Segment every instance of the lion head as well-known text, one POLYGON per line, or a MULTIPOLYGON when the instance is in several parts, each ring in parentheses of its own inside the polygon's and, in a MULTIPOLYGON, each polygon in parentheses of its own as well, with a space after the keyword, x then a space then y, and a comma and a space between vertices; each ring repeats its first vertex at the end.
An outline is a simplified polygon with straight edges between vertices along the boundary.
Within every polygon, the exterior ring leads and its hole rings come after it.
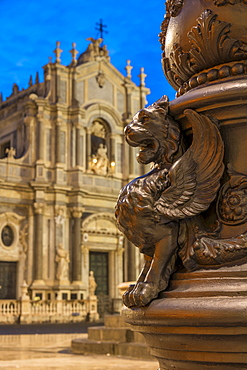
POLYGON ((168 98, 164 95, 162 98, 148 107, 141 110, 133 117, 133 121, 125 127, 125 134, 128 144, 134 147, 141 147, 137 157, 138 163, 147 164, 151 162, 160 165, 167 163, 173 163, 173 156, 178 150, 180 139, 180 129, 178 123, 175 121, 167 114, 168 110, 168 98))

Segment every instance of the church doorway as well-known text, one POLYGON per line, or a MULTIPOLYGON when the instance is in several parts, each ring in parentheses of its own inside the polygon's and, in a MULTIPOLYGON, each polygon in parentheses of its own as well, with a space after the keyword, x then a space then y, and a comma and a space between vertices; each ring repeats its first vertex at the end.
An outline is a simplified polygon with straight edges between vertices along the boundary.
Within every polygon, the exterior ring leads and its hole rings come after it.
POLYGON ((17 268, 17 262, 4 262, 0 261, 0 299, 16 299, 16 288, 17 268))
POLYGON ((89 263, 90 271, 93 271, 95 279, 97 286, 95 293, 98 299, 98 312, 101 318, 105 314, 110 312, 111 310, 109 298, 109 273, 108 275, 109 267, 109 257, 107 252, 103 252, 91 251, 89 255, 89 263))

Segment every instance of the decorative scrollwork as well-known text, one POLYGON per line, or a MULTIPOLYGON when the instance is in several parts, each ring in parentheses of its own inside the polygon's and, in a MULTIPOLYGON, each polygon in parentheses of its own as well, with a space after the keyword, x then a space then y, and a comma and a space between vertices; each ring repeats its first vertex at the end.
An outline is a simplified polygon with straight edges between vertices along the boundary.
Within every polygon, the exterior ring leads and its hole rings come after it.
MULTIPOLYGON (((206 9, 197 20, 197 25, 193 27, 188 34, 191 46, 189 51, 185 52, 180 45, 174 44, 169 56, 166 57, 163 53, 163 61, 164 69, 168 79, 172 86, 177 89, 180 87, 194 75, 199 72, 213 67, 222 64, 229 62, 247 58, 247 47, 243 42, 229 36, 231 24, 223 21, 217 20, 217 15, 210 10, 206 9)), ((161 34, 161 42, 165 42, 165 28, 161 34)))
POLYGON ((167 0, 166 3, 166 9, 169 14, 173 17, 177 16, 179 12, 183 5, 184 1, 185 0, 167 0))
POLYGON ((239 3, 247 4, 247 0, 215 0, 213 1, 216 6, 230 5, 235 5, 239 3))
POLYGON ((228 167, 228 172, 230 179, 222 188, 219 196, 218 205, 218 217, 220 221, 224 224, 233 225, 237 225, 246 222, 247 218, 247 176, 236 172, 232 169, 228 167))
POLYGON ((191 253, 191 259, 196 263, 197 267, 209 268, 217 266, 236 264, 240 260, 247 259, 247 232, 236 237, 227 239, 213 238, 205 236, 197 237, 196 240, 192 246, 191 253))

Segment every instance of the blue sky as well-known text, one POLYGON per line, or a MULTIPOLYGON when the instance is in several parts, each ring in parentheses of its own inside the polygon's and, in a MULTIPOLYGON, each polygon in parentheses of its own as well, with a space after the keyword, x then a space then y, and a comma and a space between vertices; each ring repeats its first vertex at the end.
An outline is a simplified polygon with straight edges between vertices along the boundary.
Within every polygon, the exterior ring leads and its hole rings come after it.
POLYGON ((104 41, 109 51, 111 61, 119 71, 125 74, 126 59, 131 59, 133 81, 139 83, 138 75, 140 71, 140 67, 144 67, 147 75, 146 86, 152 90, 148 99, 150 104, 165 94, 169 96, 170 100, 174 99, 175 93, 168 83, 163 73, 161 65, 161 51, 158 36, 165 11, 164 0, 154 0, 147 2, 139 0, 126 0, 122 3, 111 0, 71 0, 67 1, 57 0, 45 0, 39 1, 33 0, 0 0, 0 12, 1 16, 0 29, 1 60, 0 77, 0 90, 3 94, 4 99, 11 94, 13 83, 17 83, 20 89, 27 87, 30 74, 35 78, 36 71, 39 72, 41 81, 43 81, 43 72, 42 67, 47 63, 50 56, 54 57, 54 52, 56 41, 60 41, 63 52, 61 56, 62 64, 69 65, 71 58, 70 52, 72 42, 75 42, 79 54, 85 50, 88 44, 85 38, 98 36, 95 29, 96 23, 103 18, 103 23, 107 25, 108 34, 105 34, 104 41))

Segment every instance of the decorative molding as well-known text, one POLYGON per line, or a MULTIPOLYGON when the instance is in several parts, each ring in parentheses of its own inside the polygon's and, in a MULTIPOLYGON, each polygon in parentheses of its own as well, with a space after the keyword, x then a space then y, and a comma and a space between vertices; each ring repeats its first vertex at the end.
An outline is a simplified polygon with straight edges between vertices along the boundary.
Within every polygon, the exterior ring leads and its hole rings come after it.
POLYGON ((34 213, 37 214, 44 214, 45 204, 46 203, 36 202, 33 205, 34 209, 34 213))
POLYGON ((245 0, 213 0, 213 3, 217 6, 231 5, 235 5, 241 3, 245 4, 246 5, 247 5, 247 1, 245 0))
MULTIPOLYGON (((193 244, 190 250, 190 257, 192 261, 189 262, 191 266, 193 263, 193 268, 203 267, 205 268, 220 267, 220 266, 236 264, 240 260, 247 260, 247 232, 240 235, 232 238, 226 239, 217 238, 204 235, 205 236, 197 236, 196 240, 193 244)), ((188 261, 187 262, 186 267, 189 267, 188 261)))
POLYGON ((184 0, 167 0, 166 3, 166 10, 172 17, 176 17, 179 13, 179 12, 182 7, 184 3, 184 0))
POLYGON ((20 225, 20 223, 26 218, 23 216, 21 216, 12 212, 8 212, 0 214, 0 247, 4 250, 8 252, 12 253, 12 251, 16 249, 19 243, 20 239, 19 233, 20 225), (9 235, 10 238, 8 243, 7 244, 3 242, 3 238, 2 234, 4 229, 6 226, 10 228, 13 235, 9 235))
POLYGON ((1 214, 0 215, 0 223, 3 224, 3 223, 7 224, 12 223, 18 225, 22 222, 21 221, 25 219, 25 217, 12 212, 6 212, 1 214))
POLYGON ((81 218, 84 211, 84 208, 80 206, 76 207, 72 207, 70 208, 71 212, 73 218, 81 218))
POLYGON ((82 224, 82 228, 83 232, 89 233, 96 233, 114 235, 118 234, 121 235, 117 228, 117 223, 115 218, 114 215, 113 215, 109 213, 97 213, 87 217, 83 222, 82 224), (94 221, 98 220, 101 219, 102 219, 110 221, 116 228, 116 232, 112 233, 113 232, 103 231, 98 231, 94 229, 89 229, 89 225, 94 221))
POLYGON ((29 236, 28 229, 29 225, 28 223, 20 230, 19 235, 19 240, 22 247, 22 251, 20 251, 26 255, 28 248, 28 234, 29 236))
POLYGON ((219 221, 224 224, 231 225, 236 225, 245 223, 247 220, 247 176, 236 172, 232 169, 228 167, 228 173, 230 177, 229 181, 222 186, 219 196, 217 206, 217 210, 219 221))
MULTIPOLYGON (((231 28, 231 24, 223 21, 217 20, 217 15, 210 10, 206 9, 197 20, 197 25, 190 30, 187 35, 191 45, 190 50, 186 53, 180 45, 174 43, 173 48, 167 57, 163 52, 163 64, 166 75, 169 81, 175 89, 179 89, 193 76, 199 72, 212 68, 212 67, 243 59, 247 59, 247 46, 243 41, 230 37, 229 34, 231 28)), ((194 83, 199 84, 197 81, 215 80, 218 78, 217 73, 212 70, 207 72, 207 79, 205 76, 189 80, 192 87, 194 83)), ((167 25, 163 25, 160 39, 164 50, 164 46, 166 30, 167 25)), ((185 91, 179 91, 181 95, 185 91)))
POLYGON ((239 76, 247 74, 247 62, 233 62, 222 65, 216 66, 208 71, 204 71, 195 75, 192 77, 180 87, 177 93, 177 98, 192 89, 201 85, 210 83, 218 80, 222 80, 227 78, 231 78, 233 76, 239 76))

